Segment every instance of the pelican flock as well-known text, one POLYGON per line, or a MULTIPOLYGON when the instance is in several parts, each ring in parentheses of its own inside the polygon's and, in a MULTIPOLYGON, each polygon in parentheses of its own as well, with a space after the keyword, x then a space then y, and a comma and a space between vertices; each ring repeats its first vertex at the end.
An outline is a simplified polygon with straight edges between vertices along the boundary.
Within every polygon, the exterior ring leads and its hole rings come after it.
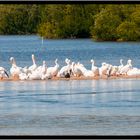
POLYGON ((77 63, 67 58, 65 60, 66 65, 62 67, 59 66, 58 59, 57 58, 54 62, 54 66, 48 67, 48 66, 45 60, 43 60, 42 65, 38 66, 36 62, 35 56, 33 53, 31 56, 32 61, 32 65, 28 67, 28 66, 23 67, 18 66, 14 57, 10 57, 10 59, 11 67, 9 73, 6 69, 2 67, 0 67, 0 80, 6 79, 21 80, 43 80, 59 78, 75 78, 80 79, 81 77, 84 78, 96 78, 100 79, 105 78, 116 77, 114 78, 121 77, 140 77, 140 69, 132 66, 132 60, 130 59, 128 60, 126 65, 123 64, 123 59, 120 59, 120 65, 116 66, 105 62, 102 62, 100 67, 97 67, 95 64, 95 60, 92 59, 88 62, 91 63, 91 69, 87 69, 84 65, 79 62, 77 62, 77 63))

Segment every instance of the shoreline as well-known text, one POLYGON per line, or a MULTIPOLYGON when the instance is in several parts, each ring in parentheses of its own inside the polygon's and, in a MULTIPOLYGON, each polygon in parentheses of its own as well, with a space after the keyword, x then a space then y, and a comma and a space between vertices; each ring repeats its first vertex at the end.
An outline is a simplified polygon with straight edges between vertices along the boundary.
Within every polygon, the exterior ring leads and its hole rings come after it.
POLYGON ((140 75, 138 76, 113 76, 107 77, 106 75, 102 77, 97 76, 99 77, 77 77, 63 78, 55 77, 51 79, 47 79, 43 80, 39 79, 41 80, 21 80, 17 78, 11 78, 13 77, 8 78, 0 79, 0 82, 7 81, 51 81, 66 80, 66 81, 73 80, 106 80, 121 79, 140 79, 140 75))

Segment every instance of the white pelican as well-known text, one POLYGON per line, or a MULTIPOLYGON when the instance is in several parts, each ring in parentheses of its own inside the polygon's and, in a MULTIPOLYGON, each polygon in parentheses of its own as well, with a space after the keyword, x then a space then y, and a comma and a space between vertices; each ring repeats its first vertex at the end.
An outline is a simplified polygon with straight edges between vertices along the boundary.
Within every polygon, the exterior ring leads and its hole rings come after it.
MULTIPOLYGON (((76 62, 72 62, 71 68, 73 76, 79 77, 83 75, 83 74, 79 67, 80 65, 74 63, 76 62)), ((81 66, 82 66, 82 65, 81 64, 81 66)))
POLYGON ((123 59, 120 59, 120 65, 118 67, 119 71, 124 65, 123 64, 123 59))
POLYGON ((40 74, 40 78, 43 80, 47 78, 45 75, 46 75, 47 68, 45 59, 43 62, 43 65, 42 65, 36 68, 38 69, 34 70, 34 72, 32 72, 35 77, 38 77, 33 79, 40 79, 38 78, 40 74), (35 75, 35 73, 36 73, 36 74, 35 75))
POLYGON ((33 53, 31 57, 32 59, 33 65, 28 68, 29 71, 32 72, 35 70, 36 70, 37 66, 35 61, 35 57, 33 53))
POLYGON ((27 74, 31 71, 29 71, 27 66, 26 65, 23 69, 22 67, 22 72, 26 74, 27 74))
POLYGON ((28 79, 31 80, 40 80, 41 78, 39 73, 37 72, 39 71, 31 71, 33 72, 28 74, 28 79))
MULTIPOLYGON (((127 71, 127 75, 130 76, 139 76, 140 74, 140 69, 136 68, 137 67, 133 67, 127 71)), ((130 65, 132 66, 132 62, 131 64, 132 61, 130 61, 130 65)))
POLYGON ((56 58, 55 62, 55 66, 53 67, 48 67, 47 70, 47 74, 46 72, 47 77, 51 78, 52 77, 56 76, 59 70, 58 58, 57 60, 56 58))
POLYGON ((99 68, 99 72, 100 76, 107 75, 109 71, 109 65, 111 68, 110 64, 108 64, 104 62, 103 62, 101 67, 99 68))
POLYGON ((120 59, 120 65, 118 67, 118 71, 115 73, 118 75, 120 75, 120 72, 123 67, 124 67, 123 63, 123 59, 120 59))
POLYGON ((11 69, 10 67, 10 72, 13 77, 15 77, 19 76, 20 72, 21 74, 21 70, 22 68, 17 66, 16 63, 15 59, 13 58, 15 57, 11 57, 10 60, 10 61, 12 65, 11 69))
POLYGON ((83 67, 85 66, 79 62, 75 65, 83 67))
POLYGON ((44 74, 46 74, 47 69, 46 65, 46 61, 44 59, 43 63, 44 64, 40 66, 35 69, 34 71, 38 71, 41 75, 44 74))
POLYGON ((4 69, 6 68, 0 67, 0 79, 7 78, 9 78, 9 76, 6 70, 4 69))
POLYGON ((44 59, 43 64, 40 71, 42 74, 46 74, 47 69, 46 65, 46 61, 44 59))
POLYGON ((130 76, 136 76, 140 75, 140 70, 137 68, 133 68, 129 70, 128 69, 127 75, 130 76))
POLYGON ((117 76, 118 70, 118 66, 112 66, 110 72, 110 76, 117 76))
POLYGON ((92 64, 91 69, 93 72, 95 76, 99 76, 99 68, 95 66, 95 62, 92 58, 91 61, 92 64))
MULTIPOLYGON (((28 74, 28 76, 30 80, 39 80, 41 79, 43 80, 47 78, 45 77, 46 71, 47 70, 46 63, 45 61, 43 61, 43 65, 40 66, 39 67, 36 67, 37 68, 31 71, 31 73, 28 74)), ((35 67, 34 68, 35 68, 35 67)))
POLYGON ((132 66, 130 58, 127 62, 127 64, 121 68, 120 73, 120 74, 125 75, 127 75, 127 73, 131 68, 132 70, 132 66))
POLYGON ((11 69, 10 67, 10 72, 13 78, 16 79, 14 78, 22 80, 27 80, 28 78, 27 74, 23 72, 23 68, 22 67, 18 67, 16 64, 16 62, 13 56, 12 58, 11 56, 10 61, 12 65, 11 69))
POLYGON ((22 80, 27 80, 28 79, 28 75, 27 74, 22 72, 22 73, 19 74, 19 79, 22 80))
POLYGON ((89 70, 84 67, 84 65, 80 64, 82 65, 77 65, 78 69, 80 69, 80 71, 81 71, 83 76, 88 77, 94 77, 95 76, 92 70, 89 70))
POLYGON ((66 58, 65 61, 67 65, 62 67, 59 72, 58 71, 57 77, 65 77, 67 75, 69 75, 69 76, 66 77, 69 77, 70 75, 71 74, 71 70, 70 72, 71 68, 70 60, 66 58))

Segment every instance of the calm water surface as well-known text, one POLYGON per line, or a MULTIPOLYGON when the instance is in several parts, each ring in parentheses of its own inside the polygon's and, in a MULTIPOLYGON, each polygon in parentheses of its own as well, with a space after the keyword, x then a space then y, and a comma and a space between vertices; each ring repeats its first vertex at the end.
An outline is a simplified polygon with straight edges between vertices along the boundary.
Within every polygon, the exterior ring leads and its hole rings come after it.
MULTIPOLYGON (((138 135, 140 131, 140 79, 119 79, 115 80, 71 80, 53 81, 49 80, 45 81, 16 81, 0 82, 0 134, 3 135, 138 135)), ((55 58, 58 58, 60 66, 65 65, 64 60, 66 57, 74 61, 83 63, 87 68, 91 68, 90 58, 95 59, 97 66, 100 66, 103 61, 117 65, 119 65, 119 59, 123 58, 125 64, 128 58, 131 58, 134 66, 140 68, 140 43, 132 42, 94 42, 89 39, 65 40, 44 40, 43 46, 41 43, 41 39, 37 36, 0 36, 0 65, 5 67, 8 71, 11 66, 8 59, 12 56, 16 59, 18 65, 23 67, 32 65, 31 54, 34 53, 36 57, 37 64, 41 65, 43 60, 46 60, 48 66, 53 66, 55 58)))

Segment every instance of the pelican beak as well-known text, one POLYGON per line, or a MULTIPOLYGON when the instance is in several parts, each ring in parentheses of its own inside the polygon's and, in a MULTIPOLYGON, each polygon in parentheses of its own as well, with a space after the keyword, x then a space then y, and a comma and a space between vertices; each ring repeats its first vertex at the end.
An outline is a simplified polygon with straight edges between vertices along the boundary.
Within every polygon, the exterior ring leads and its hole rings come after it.
POLYGON ((7 77, 9 78, 9 76, 7 72, 5 71, 4 71, 7 77))

